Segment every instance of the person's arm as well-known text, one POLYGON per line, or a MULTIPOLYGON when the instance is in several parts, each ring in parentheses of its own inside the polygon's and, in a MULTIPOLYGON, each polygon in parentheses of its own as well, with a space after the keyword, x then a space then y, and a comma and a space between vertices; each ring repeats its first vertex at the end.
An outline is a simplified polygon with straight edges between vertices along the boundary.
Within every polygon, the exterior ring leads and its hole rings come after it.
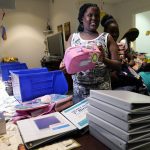
POLYGON ((119 43, 123 45, 124 45, 124 51, 128 51, 129 49, 128 45, 129 46, 128 42, 126 38, 125 38, 121 40, 120 41, 119 43))
POLYGON ((120 70, 121 68, 121 62, 119 61, 118 48, 117 44, 116 43, 113 39, 111 35, 108 35, 108 43, 107 48, 108 46, 108 50, 110 53, 110 58, 103 57, 105 58, 103 60, 104 64, 105 64, 110 68, 117 70, 120 70))
MULTIPOLYGON (((66 72, 65 63, 64 65, 63 59, 60 64, 59 69, 65 72, 66 72)), ((72 34, 71 34, 66 44, 66 49, 71 46, 71 44, 72 34)))
POLYGON ((131 58, 128 64, 130 64, 128 65, 132 67, 136 64, 133 58, 131 58))

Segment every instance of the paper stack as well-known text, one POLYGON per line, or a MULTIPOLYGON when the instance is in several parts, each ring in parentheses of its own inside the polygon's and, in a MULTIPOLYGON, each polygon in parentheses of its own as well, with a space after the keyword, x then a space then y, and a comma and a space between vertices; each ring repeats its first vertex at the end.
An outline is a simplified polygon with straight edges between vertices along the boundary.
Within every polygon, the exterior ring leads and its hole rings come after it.
POLYGON ((129 150, 142 149, 146 150, 146 146, 150 144, 150 97, 132 92, 127 91, 123 91, 101 90, 92 90, 90 93, 90 97, 88 98, 87 99, 89 103, 88 108, 88 112, 87 117, 89 121, 89 125, 90 133, 99 140, 109 147, 110 149, 115 150, 129 150))

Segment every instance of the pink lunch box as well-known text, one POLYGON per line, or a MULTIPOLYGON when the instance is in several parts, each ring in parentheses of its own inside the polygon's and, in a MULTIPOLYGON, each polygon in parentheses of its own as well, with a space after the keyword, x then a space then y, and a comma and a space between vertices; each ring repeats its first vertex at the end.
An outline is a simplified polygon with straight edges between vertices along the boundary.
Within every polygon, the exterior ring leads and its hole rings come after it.
POLYGON ((85 71, 89 69, 91 69, 95 67, 95 63, 98 62, 99 54, 100 56, 100 51, 97 46, 89 47, 88 48, 81 46, 76 46, 74 47, 70 47, 66 50, 64 58, 64 63, 68 74, 74 74, 78 72, 85 71))

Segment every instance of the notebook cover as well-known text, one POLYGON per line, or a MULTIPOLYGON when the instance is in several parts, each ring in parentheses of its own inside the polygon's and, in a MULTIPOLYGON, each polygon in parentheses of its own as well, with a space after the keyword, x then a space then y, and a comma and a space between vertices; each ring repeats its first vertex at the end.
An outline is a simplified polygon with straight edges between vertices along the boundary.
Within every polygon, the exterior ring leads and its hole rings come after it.
POLYGON ((24 142, 32 148, 33 144, 34 146, 36 142, 36 146, 38 143, 40 144, 42 140, 44 142, 45 140, 52 139, 59 136, 60 135, 65 134, 72 131, 76 130, 77 128, 68 120, 60 113, 59 112, 55 112, 50 114, 36 117, 28 119, 17 121, 17 124, 20 131, 20 133, 24 142))
POLYGON ((92 122, 89 123, 90 128, 90 132, 91 134, 94 133, 93 135, 99 140, 108 146, 110 149, 115 150, 135 150, 141 148, 143 148, 145 146, 149 146, 150 144, 150 140, 148 141, 147 139, 147 141, 143 139, 143 141, 134 141, 133 143, 129 143, 122 140, 105 130, 94 123, 92 122), (92 131, 96 131, 97 133, 96 135, 95 132, 92 131), (100 137, 102 138, 99 138, 100 137))
POLYGON ((90 97, 91 97, 104 102, 120 108, 128 111, 135 112, 145 110, 149 110, 150 108, 150 100, 149 96, 144 95, 133 92, 128 91, 114 90, 91 90, 90 93, 90 97))
POLYGON ((101 127, 112 134, 125 141, 131 141, 131 142, 142 138, 147 137, 150 135, 150 125, 148 125, 139 130, 132 132, 127 132, 115 126, 108 122, 103 120, 104 119, 101 119, 94 115, 90 113, 88 113, 87 116, 88 120, 93 122, 101 127))

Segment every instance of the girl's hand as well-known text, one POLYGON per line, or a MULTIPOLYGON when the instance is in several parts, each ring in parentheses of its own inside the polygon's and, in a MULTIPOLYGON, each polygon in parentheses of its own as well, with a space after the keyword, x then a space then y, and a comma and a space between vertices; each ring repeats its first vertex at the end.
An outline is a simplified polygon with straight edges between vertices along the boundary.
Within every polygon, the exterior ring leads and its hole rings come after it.
POLYGON ((59 68, 61 70, 65 73, 66 73, 66 70, 65 65, 63 61, 61 61, 59 68))
POLYGON ((120 59, 122 60, 122 64, 128 64, 129 63, 127 58, 122 58, 124 59, 120 59))
POLYGON ((105 58, 105 52, 102 46, 98 46, 98 47, 100 51, 100 55, 98 60, 101 62, 104 62, 105 58))
POLYGON ((127 49, 124 43, 117 43, 118 47, 119 47, 119 51, 124 51, 124 53, 127 49))

